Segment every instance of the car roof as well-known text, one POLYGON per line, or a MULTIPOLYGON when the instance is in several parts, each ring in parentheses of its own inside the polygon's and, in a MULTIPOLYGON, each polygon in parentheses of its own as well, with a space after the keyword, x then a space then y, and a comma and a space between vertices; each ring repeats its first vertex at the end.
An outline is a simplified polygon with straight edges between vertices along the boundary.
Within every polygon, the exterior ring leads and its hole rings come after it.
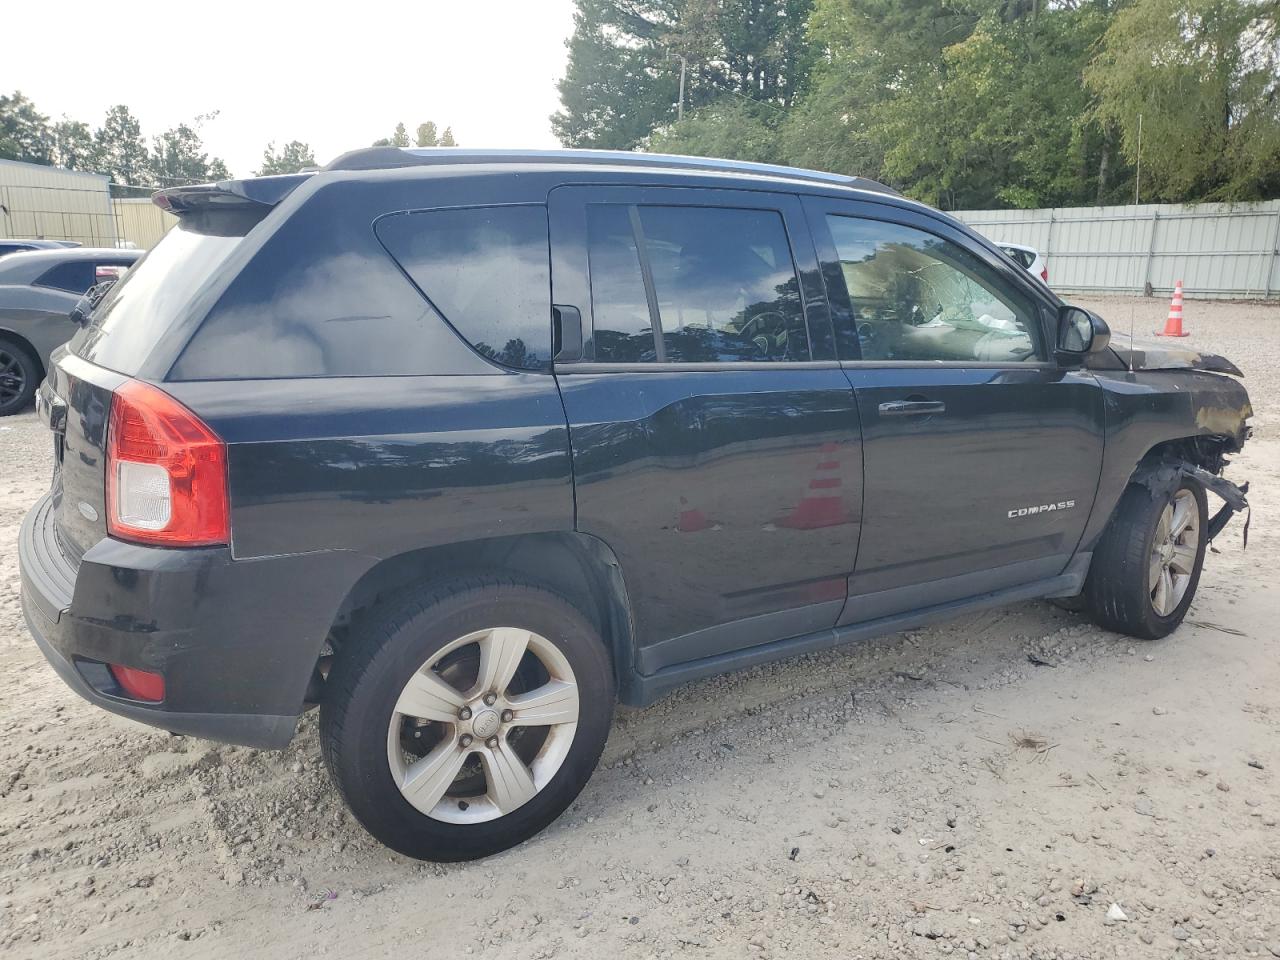
MULTIPOLYGON (((19 245, 39 249, 68 249, 68 243, 63 241, 44 239, 13 237, 0 238, 0 246, 19 245)), ((72 246, 79 246, 74 242, 72 246)))
POLYGON ((580 169, 606 166, 639 170, 689 171, 708 173, 726 173, 846 187, 900 196, 893 188, 867 178, 779 165, 703 157, 610 150, 565 149, 559 150, 487 149, 469 149, 450 147, 373 147, 347 152, 325 167, 325 171, 379 170, 417 166, 461 166, 475 164, 508 164, 532 167, 559 165, 580 169))
POLYGON ((111 261, 131 264, 137 261, 144 251, 113 248, 60 247, 56 248, 25 251, 9 254, 0 259, 0 284, 10 285, 31 283, 45 271, 57 265, 68 262, 91 261, 111 261))
POLYGON ((1011 248, 1035 254, 1038 254, 1038 250, 1034 247, 1028 245, 1000 240, 994 241, 997 246, 1004 248, 1011 248))

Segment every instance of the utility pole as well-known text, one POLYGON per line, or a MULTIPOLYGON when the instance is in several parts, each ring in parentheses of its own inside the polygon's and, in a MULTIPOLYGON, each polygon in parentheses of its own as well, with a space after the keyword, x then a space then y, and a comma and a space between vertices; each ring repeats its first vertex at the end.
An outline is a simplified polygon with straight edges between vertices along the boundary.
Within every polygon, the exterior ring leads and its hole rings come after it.
POLYGON ((1141 169, 1142 131, 1142 124, 1143 116, 1138 114, 1137 156, 1135 182, 1135 205, 1139 204, 1140 177, 1141 169))
POLYGON ((680 53, 679 57, 681 65, 679 84, 678 117, 678 122, 683 120, 687 64, 687 57, 680 53))

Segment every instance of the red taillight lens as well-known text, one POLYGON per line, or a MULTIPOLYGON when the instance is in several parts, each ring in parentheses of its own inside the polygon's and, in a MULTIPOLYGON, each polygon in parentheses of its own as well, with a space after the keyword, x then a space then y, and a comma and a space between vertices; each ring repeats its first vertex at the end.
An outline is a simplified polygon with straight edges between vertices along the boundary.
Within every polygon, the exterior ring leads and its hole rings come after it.
POLYGON ((133 699, 152 702, 158 702, 164 700, 165 686, 163 675, 156 673, 110 663, 109 670, 126 694, 133 699))
POLYGON ((129 380, 113 394, 107 441, 106 490, 108 532, 116 538, 140 543, 173 546, 223 545, 229 543, 229 515, 225 445, 197 416, 169 395, 149 384, 129 380))
POLYGON ((1046 265, 1042 270, 1041 275, 1043 281, 1047 284, 1049 280, 1049 273, 1046 265))

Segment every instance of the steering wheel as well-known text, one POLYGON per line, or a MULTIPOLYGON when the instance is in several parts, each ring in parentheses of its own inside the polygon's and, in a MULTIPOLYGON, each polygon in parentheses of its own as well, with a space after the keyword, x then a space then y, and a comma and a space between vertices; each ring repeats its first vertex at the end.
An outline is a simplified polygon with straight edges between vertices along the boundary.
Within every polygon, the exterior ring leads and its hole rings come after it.
POLYGON ((739 330, 740 335, 746 339, 750 339, 765 357, 771 358, 776 351, 784 355, 788 336, 786 318, 778 311, 767 310, 759 313, 748 320, 739 330), (767 328, 772 327, 775 332, 767 328))

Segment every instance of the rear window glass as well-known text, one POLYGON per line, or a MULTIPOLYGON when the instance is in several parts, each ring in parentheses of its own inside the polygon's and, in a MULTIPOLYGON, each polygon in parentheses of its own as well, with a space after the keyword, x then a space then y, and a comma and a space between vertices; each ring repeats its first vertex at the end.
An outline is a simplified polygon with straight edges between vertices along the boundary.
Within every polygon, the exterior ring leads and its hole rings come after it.
POLYGON ((377 237, 445 320, 481 354, 502 365, 522 369, 541 369, 550 362, 552 346, 548 230, 545 207, 532 205, 449 209, 391 215, 377 221, 377 237))
MULTIPOLYGON (((77 333, 71 342, 71 350, 83 358, 126 375, 135 375, 160 336, 178 319, 199 288, 213 275, 241 241, 242 237, 198 233, 179 223, 114 285, 93 313, 88 326, 77 333)), ((93 283, 94 265, 88 262, 89 286, 93 283)))
POLYGON ((1018 248, 1008 247, 1004 247, 1004 251, 1023 268, 1029 268, 1034 261, 1034 255, 1029 252, 1018 248))

